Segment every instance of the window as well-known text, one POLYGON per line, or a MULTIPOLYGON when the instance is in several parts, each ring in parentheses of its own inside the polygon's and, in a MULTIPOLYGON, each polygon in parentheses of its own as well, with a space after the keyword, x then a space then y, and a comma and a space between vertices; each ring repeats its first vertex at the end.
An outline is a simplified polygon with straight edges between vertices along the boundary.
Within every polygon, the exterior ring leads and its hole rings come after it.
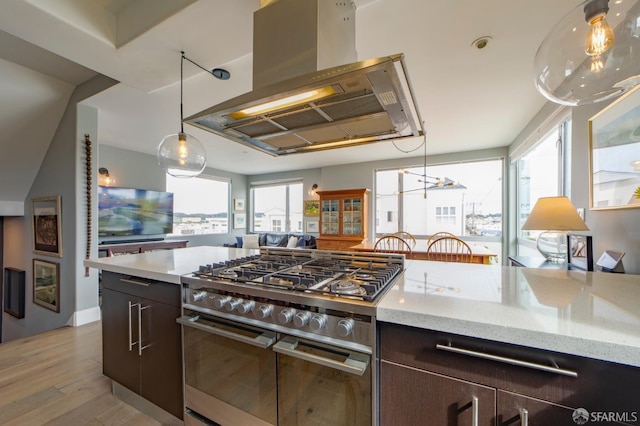
POLYGON ((517 199, 518 255, 536 255, 535 241, 541 231, 521 231, 521 227, 528 217, 531 210, 540 197, 565 195, 565 180, 566 148, 569 143, 570 135, 571 119, 565 114, 549 124, 546 132, 540 132, 543 136, 528 144, 532 146, 516 160, 517 190, 517 199))
POLYGON ((449 207, 436 207, 436 224, 451 224, 455 225, 456 221, 456 215, 455 206, 449 207))
POLYGON ((252 199, 253 229, 254 232, 302 232, 303 185, 301 181, 287 183, 256 185, 252 187, 251 192, 252 199))
POLYGON ((228 215, 230 208, 230 183, 228 179, 202 175, 188 179, 176 178, 166 174, 166 191, 174 193, 174 224, 173 235, 191 235, 221 233, 229 233, 228 215))
POLYGON ((437 232, 446 231, 470 239, 499 238, 502 234, 502 181, 503 159, 493 159, 452 164, 428 166, 427 175, 447 179, 448 184, 440 187, 433 182, 427 184, 426 198, 421 176, 424 172, 423 166, 405 169, 408 173, 399 173, 398 169, 376 171, 376 232, 378 236, 402 230, 410 233, 419 238, 425 238, 437 232))

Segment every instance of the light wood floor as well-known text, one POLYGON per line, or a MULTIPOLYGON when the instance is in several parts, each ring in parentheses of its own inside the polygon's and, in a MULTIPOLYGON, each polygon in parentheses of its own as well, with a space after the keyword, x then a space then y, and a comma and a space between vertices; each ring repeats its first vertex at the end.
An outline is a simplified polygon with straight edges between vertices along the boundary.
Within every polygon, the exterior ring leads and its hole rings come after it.
POLYGON ((22 426, 41 425, 160 425, 158 422, 119 400, 111 394, 111 381, 102 374, 101 323, 95 322, 79 327, 65 327, 27 338, 0 344, 0 425, 18 425, 22 426))

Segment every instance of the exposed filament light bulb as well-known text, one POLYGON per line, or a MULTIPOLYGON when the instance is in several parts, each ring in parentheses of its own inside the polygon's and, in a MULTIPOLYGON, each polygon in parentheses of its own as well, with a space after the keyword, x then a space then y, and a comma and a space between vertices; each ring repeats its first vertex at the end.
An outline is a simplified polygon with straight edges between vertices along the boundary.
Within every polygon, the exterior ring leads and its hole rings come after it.
POLYGON ((188 156, 189 155, 188 148, 186 142, 186 138, 187 138, 186 134, 181 132, 178 136, 179 142, 178 151, 178 155, 181 160, 185 160, 188 156))
POLYGON ((590 27, 588 33, 585 45, 585 50, 586 54, 593 57, 597 57, 603 54, 613 45, 615 40, 613 31, 606 20, 606 15, 609 10, 608 5, 608 0, 593 0, 585 5, 584 11, 585 13, 585 19, 588 23, 590 27))
POLYGON ((591 27, 587 39, 585 49, 586 53, 591 56, 599 56, 608 50, 614 43, 614 34, 611 28, 605 18, 605 14, 600 14, 590 21, 589 22, 591 27))

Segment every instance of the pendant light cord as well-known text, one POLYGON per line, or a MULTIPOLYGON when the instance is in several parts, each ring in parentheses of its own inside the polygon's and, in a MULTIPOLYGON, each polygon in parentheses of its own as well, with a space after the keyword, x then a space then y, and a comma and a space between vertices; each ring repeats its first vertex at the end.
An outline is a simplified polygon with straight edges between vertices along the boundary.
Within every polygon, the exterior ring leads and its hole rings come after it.
POLYGON ((180 119, 181 133, 184 133, 183 114, 183 67, 185 56, 184 51, 181 51, 181 60, 180 81, 180 119))

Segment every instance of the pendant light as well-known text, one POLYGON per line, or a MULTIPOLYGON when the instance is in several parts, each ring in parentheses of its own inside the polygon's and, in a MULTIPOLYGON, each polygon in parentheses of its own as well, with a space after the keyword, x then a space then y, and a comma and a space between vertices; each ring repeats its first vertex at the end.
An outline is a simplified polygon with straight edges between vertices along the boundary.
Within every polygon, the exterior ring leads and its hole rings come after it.
POLYGON ((423 191, 423 198, 427 200, 427 189, 458 186, 460 184, 446 177, 443 178, 426 175, 427 164, 426 135, 423 135, 423 144, 422 144, 424 152, 423 157, 423 173, 416 173, 402 168, 398 169, 398 173, 411 175, 419 177, 418 182, 421 183, 423 187, 400 191, 396 194, 403 194, 418 191, 423 191))
POLYGON ((640 0, 586 0, 578 5, 561 19, 552 29, 541 44, 536 54, 534 62, 536 87, 547 99, 560 104, 572 106, 589 104, 612 99, 628 91, 640 82, 640 0))
POLYGON ((198 176, 204 169, 206 165, 206 156, 204 148, 200 141, 193 136, 184 132, 183 117, 183 66, 185 58, 184 52, 181 52, 180 87, 180 132, 176 134, 171 134, 165 137, 159 145, 157 154, 159 165, 170 175, 179 178, 188 178, 198 176))

